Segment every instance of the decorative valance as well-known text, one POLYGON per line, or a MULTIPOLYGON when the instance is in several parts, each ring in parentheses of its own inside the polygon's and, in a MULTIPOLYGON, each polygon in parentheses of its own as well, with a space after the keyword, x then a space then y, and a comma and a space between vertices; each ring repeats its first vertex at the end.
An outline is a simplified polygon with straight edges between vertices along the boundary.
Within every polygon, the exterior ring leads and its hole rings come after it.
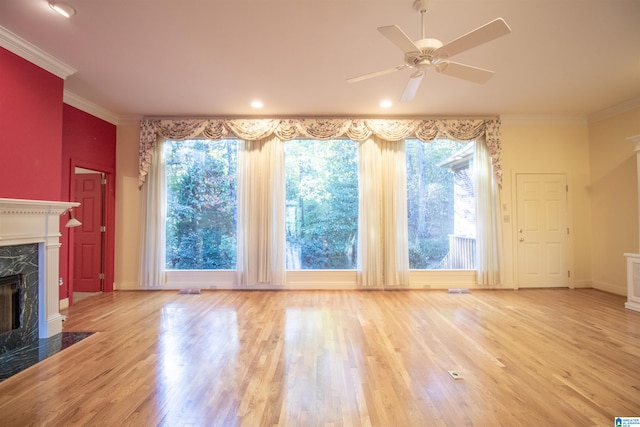
POLYGON ((345 137, 361 143, 373 135, 389 141, 398 141, 408 138, 416 138, 425 142, 431 141, 437 138, 447 138, 463 141, 469 141, 484 136, 491 157, 497 183, 501 185, 502 179, 500 133, 500 119, 432 119, 422 120, 400 119, 395 120, 373 119, 305 118, 299 119, 144 119, 141 123, 139 154, 139 187, 144 184, 152 159, 152 153, 158 138, 164 138, 172 140, 183 140, 201 137, 216 140, 231 138, 237 138, 245 140, 257 140, 273 135, 284 141, 295 139, 310 139, 327 140, 345 137))

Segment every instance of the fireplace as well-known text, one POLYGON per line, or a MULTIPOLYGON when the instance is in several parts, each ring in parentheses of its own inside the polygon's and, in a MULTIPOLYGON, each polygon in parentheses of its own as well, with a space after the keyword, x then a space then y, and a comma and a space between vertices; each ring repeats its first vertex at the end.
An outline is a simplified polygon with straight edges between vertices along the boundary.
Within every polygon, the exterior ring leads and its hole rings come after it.
POLYGON ((13 330, 19 329, 21 324, 21 302, 22 274, 0 277, 0 335, 13 330))
POLYGON ((39 338, 39 321, 38 317, 39 295, 38 277, 39 273, 39 244, 34 243, 30 244, 4 246, 0 247, 0 354, 29 344, 39 338))
POLYGON ((69 209, 80 204, 75 202, 43 201, 0 198, 0 279, 0 300, 0 353, 20 347, 24 340, 52 337, 62 332, 62 317, 59 312, 59 286, 60 216, 69 209))

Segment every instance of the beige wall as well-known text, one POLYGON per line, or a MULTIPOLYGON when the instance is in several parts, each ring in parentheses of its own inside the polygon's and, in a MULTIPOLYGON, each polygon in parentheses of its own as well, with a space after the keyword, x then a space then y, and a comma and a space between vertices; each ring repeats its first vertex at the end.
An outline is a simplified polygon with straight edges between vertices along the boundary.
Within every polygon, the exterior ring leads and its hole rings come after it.
POLYGON ((501 196, 503 208, 502 217, 509 216, 509 223, 503 221, 504 233, 505 263, 505 287, 517 287, 517 251, 516 209, 515 176, 520 173, 558 173, 565 174, 569 185, 568 202, 568 225, 571 230, 568 247, 568 258, 572 287, 591 287, 591 225, 589 183, 589 151, 587 122, 576 119, 552 122, 520 123, 510 123, 506 120, 502 127, 502 161, 504 172, 501 196))
POLYGON ((591 155, 591 209, 593 220, 592 277, 593 287, 615 293, 626 295, 626 262, 623 253, 637 253, 639 248, 638 205, 638 196, 635 146, 626 138, 640 134, 640 107, 625 112, 589 123, 589 147, 591 155))
POLYGON ((116 155, 117 172, 116 177, 116 225, 115 248, 115 289, 133 289, 138 287, 137 282, 139 254, 140 202, 140 192, 137 185, 138 177, 138 157, 139 123, 130 125, 118 126, 117 132, 116 155))

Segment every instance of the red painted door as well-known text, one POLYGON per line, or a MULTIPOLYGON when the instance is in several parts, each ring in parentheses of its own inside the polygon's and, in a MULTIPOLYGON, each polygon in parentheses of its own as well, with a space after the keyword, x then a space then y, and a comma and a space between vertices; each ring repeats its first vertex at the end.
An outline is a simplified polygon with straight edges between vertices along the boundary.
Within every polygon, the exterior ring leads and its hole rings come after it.
POLYGON ((102 233, 101 229, 103 216, 102 175, 98 173, 75 174, 75 200, 81 203, 79 207, 74 209, 75 215, 82 225, 74 229, 74 273, 73 292, 101 292, 102 244, 102 233))

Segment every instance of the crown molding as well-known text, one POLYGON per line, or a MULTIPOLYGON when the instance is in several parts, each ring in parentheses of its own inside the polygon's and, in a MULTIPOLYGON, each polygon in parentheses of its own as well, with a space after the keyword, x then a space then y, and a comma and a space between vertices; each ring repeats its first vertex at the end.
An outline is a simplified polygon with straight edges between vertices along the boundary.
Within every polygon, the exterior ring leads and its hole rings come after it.
POLYGON ((67 90, 64 90, 63 98, 63 102, 67 104, 115 125, 119 125, 119 117, 118 115, 71 92, 67 90))
POLYGON ((502 125, 574 125, 586 125, 588 121, 586 116, 559 116, 537 115, 526 116, 524 115, 501 115, 500 117, 502 125))
POLYGON ((63 79, 77 72, 74 68, 66 64, 27 41, 21 38, 0 25, 0 46, 30 62, 63 79))
POLYGON ((129 115, 123 116, 115 113, 87 100, 65 89, 63 97, 63 102, 67 104, 108 122, 117 126, 135 125, 139 126, 143 116, 139 115, 129 115))
POLYGON ((620 114, 627 112, 636 108, 640 108, 640 97, 638 98, 632 99, 592 114, 588 116, 589 122, 595 122, 613 117, 620 114))

